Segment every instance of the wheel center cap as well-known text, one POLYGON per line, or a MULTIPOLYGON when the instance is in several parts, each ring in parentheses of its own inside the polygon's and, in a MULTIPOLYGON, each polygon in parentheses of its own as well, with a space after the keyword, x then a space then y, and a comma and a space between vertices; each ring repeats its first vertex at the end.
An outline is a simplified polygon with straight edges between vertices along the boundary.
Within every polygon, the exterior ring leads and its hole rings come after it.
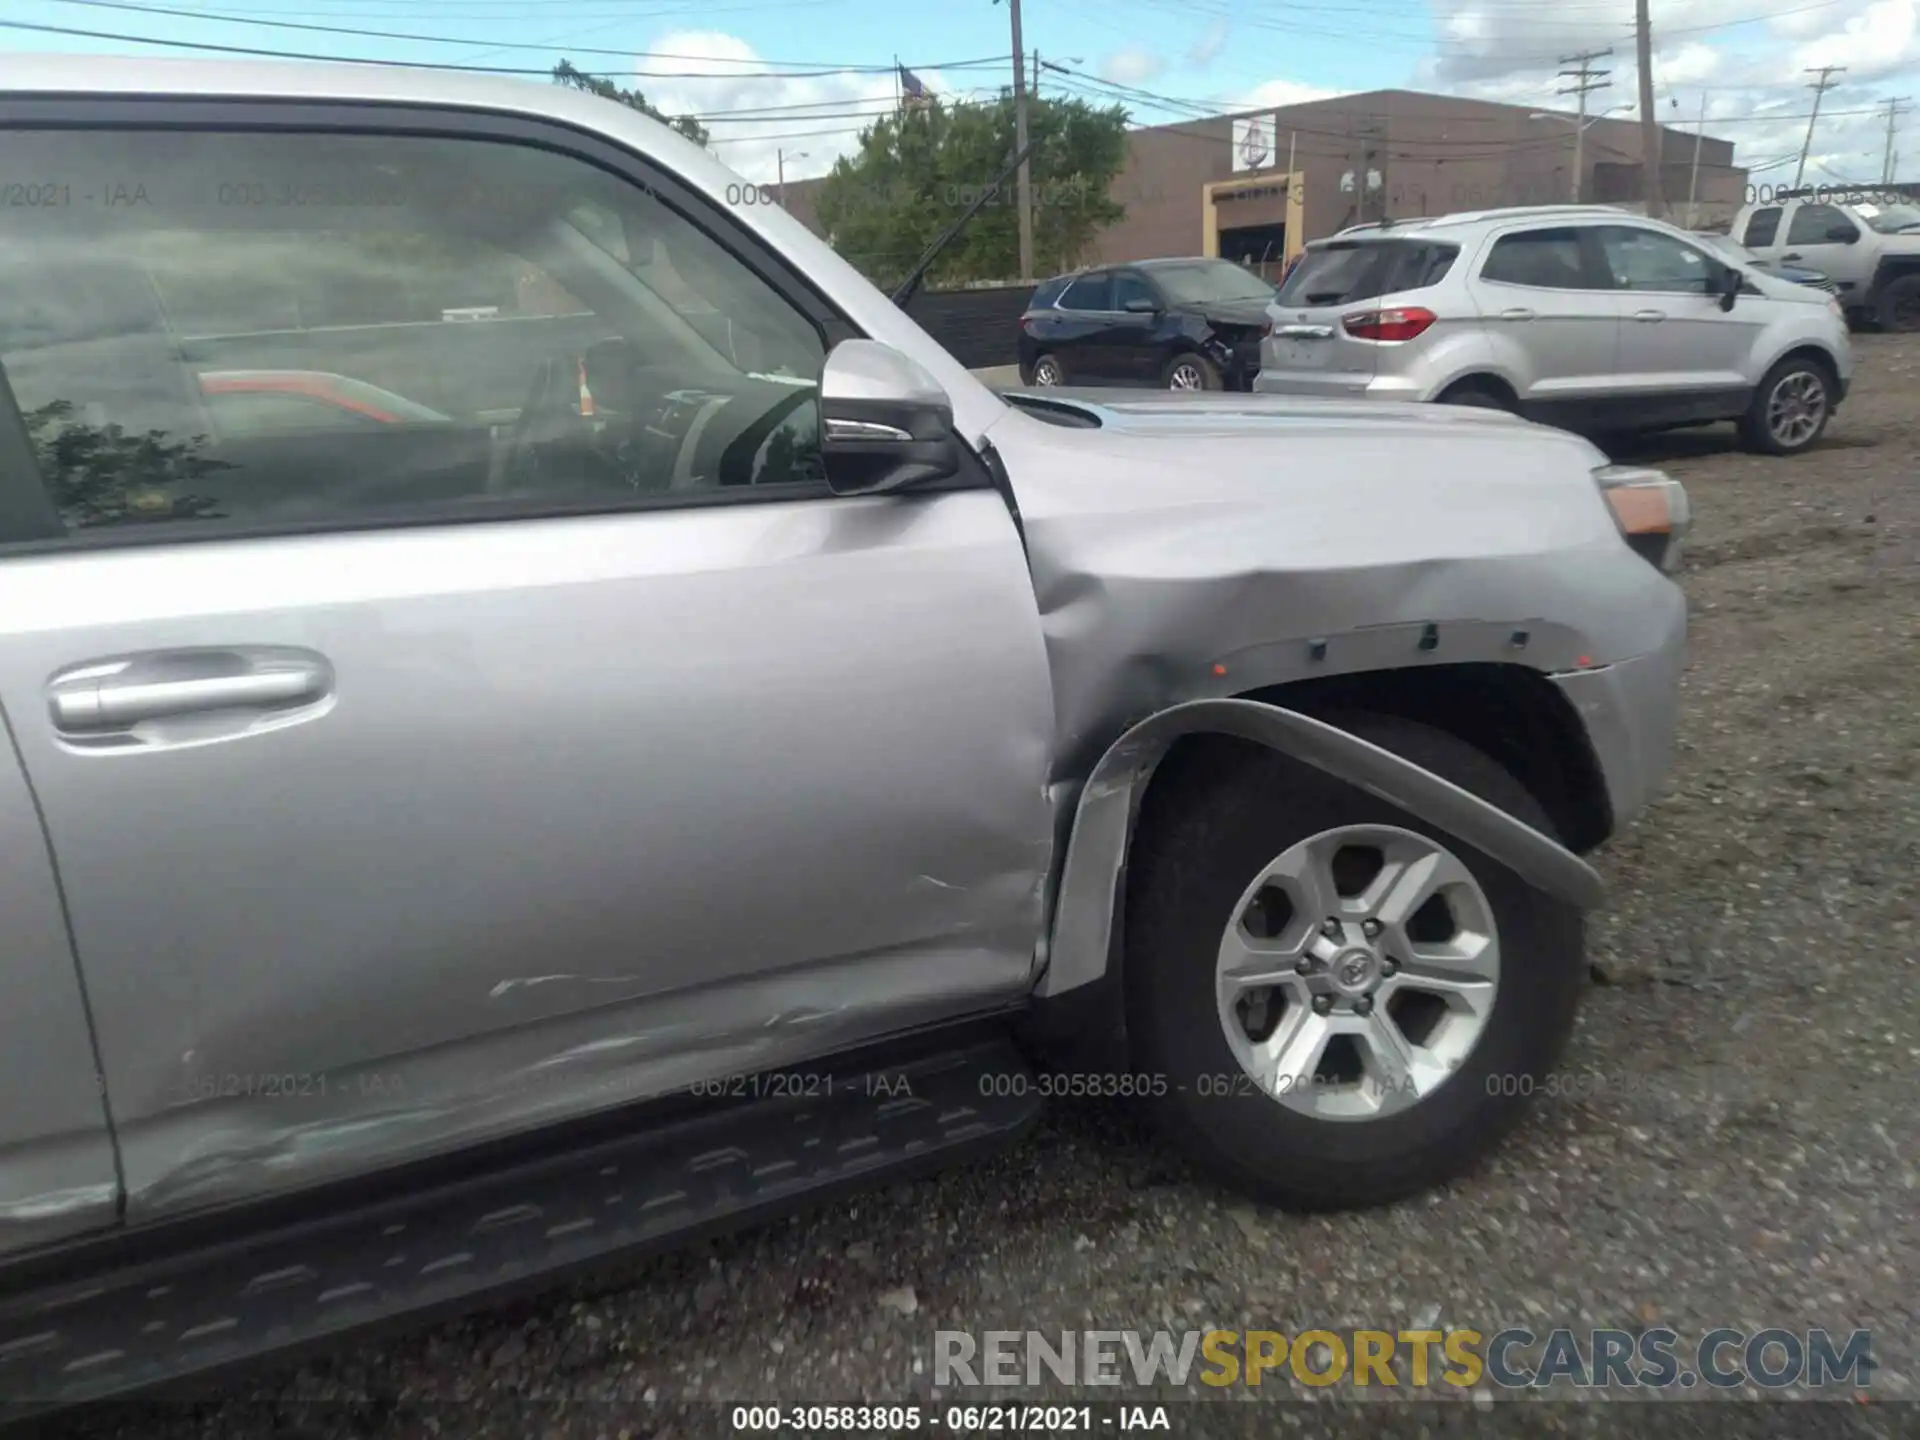
POLYGON ((1333 988, 1344 995, 1357 996, 1369 992, 1381 977, 1381 959, 1371 949, 1357 948, 1342 951, 1333 960, 1328 969, 1328 977, 1333 988))

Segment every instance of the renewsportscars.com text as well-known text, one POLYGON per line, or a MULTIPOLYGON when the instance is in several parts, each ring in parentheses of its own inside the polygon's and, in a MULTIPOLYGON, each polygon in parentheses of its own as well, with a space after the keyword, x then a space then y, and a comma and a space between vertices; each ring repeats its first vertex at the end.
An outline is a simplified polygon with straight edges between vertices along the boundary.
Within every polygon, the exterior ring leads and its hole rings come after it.
POLYGON ((1267 1379, 1315 1386, 1472 1388, 1486 1383, 1500 1388, 1732 1388, 1750 1383, 1766 1389, 1864 1389, 1870 1384, 1874 1365, 1869 1331, 1714 1328, 1690 1342, 1671 1329, 1532 1330, 1511 1327, 1488 1333, 1471 1329, 1248 1331, 938 1331, 935 1335, 935 1386, 1155 1386, 1257 1387, 1267 1379))

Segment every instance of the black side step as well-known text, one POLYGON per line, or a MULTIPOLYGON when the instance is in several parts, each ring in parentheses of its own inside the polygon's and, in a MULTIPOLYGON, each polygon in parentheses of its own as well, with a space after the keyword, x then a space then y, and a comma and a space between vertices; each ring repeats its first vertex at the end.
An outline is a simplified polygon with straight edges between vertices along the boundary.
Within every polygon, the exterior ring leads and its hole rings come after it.
POLYGON ((1010 1041, 989 1041, 847 1074, 818 1071, 806 1082, 750 1084, 751 1102, 515 1169, 69 1282, 0 1304, 0 1420, 6 1421, 178 1380, 414 1313, 462 1308, 501 1291, 547 1283, 620 1252, 659 1248, 907 1171, 943 1165, 1017 1138, 1039 1114, 1037 1087, 1015 1083, 1031 1074, 1010 1041))

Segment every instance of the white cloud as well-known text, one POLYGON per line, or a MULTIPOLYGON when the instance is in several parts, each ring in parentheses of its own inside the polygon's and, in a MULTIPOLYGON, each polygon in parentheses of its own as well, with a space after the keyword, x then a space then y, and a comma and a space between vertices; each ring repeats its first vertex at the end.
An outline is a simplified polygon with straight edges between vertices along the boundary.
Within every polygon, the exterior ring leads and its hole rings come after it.
POLYGON ((1224 50, 1229 36, 1229 27, 1225 19, 1215 19, 1192 46, 1186 56, 1187 65, 1196 68, 1204 68, 1212 63, 1224 50))
POLYGON ((1105 56, 1100 63, 1100 73, 1104 79, 1121 85, 1140 86, 1162 73, 1168 67, 1165 58, 1159 54, 1140 46, 1128 46, 1105 56))
MULTIPOLYGON (((1657 118, 1664 123, 1694 127, 1705 97, 1707 134, 1735 142, 1737 163, 1754 169, 1754 183, 1791 182, 1812 102, 1809 67, 1846 66, 1824 98, 1805 178, 1808 183, 1874 182, 1880 177, 1886 127, 1879 100, 1920 87, 1920 0, 1842 0, 1816 6, 1805 0, 1768 0, 1764 11, 1747 0, 1664 0, 1655 10, 1653 73, 1657 118)), ((1430 0, 1441 41, 1438 52, 1417 67, 1416 87, 1547 108, 1573 109, 1573 96, 1560 94, 1567 55, 1611 47, 1613 53, 1594 61, 1611 83, 1588 98, 1594 110, 1636 102, 1638 79, 1633 46, 1633 0, 1595 0, 1574 6, 1516 5, 1506 0, 1430 0)), ((1920 174, 1920 132, 1900 144, 1914 163, 1900 167, 1905 175, 1920 174)))
MULTIPOLYGON (((665 35, 635 61, 635 69, 672 78, 642 78, 621 82, 641 89, 650 104, 670 115, 694 114, 707 126, 712 153, 747 179, 772 183, 778 178, 783 153, 787 180, 824 175, 837 157, 857 151, 859 131, 891 111, 897 92, 893 73, 836 72, 824 75, 768 76, 766 63, 748 43, 726 33, 690 31, 665 35)), ((955 90, 937 71, 915 71, 916 77, 936 94, 955 90)))
POLYGON ((1276 108, 1332 98, 1344 92, 1338 90, 1285 79, 1275 79, 1264 82, 1250 90, 1237 92, 1220 102, 1236 110, 1247 109, 1276 108))

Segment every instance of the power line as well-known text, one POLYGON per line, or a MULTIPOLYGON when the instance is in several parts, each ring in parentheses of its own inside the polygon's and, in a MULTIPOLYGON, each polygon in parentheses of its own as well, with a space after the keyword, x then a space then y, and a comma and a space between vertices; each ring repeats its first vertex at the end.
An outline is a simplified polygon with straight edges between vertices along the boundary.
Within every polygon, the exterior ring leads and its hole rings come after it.
MULTIPOLYGON (((470 38, 399 32, 292 21, 230 16, 210 17, 203 11, 118 0, 58 0, 71 5, 160 16, 191 18, 220 23, 421 43, 472 46, 477 42, 470 38)), ((753 63, 770 67, 813 67, 791 78, 844 73, 891 73, 892 64, 835 64, 823 69, 824 62, 775 60, 757 56, 753 62, 735 62, 725 57, 649 51, 646 58, 684 60, 718 64, 753 63)), ((602 47, 555 43, 533 42, 515 44, 517 49, 546 49, 578 54, 633 56, 633 47, 602 47)), ((941 62, 917 62, 915 67, 930 70, 959 69, 1004 63, 1004 57, 996 56, 941 62)))

